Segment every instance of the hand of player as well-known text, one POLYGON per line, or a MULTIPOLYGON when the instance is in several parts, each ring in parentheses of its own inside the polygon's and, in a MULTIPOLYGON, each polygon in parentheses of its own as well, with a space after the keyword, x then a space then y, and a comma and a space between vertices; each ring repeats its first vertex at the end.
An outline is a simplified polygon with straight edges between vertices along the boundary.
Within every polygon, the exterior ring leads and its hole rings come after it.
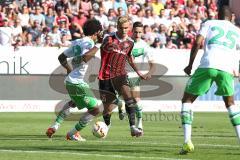
POLYGON ((147 80, 151 79, 152 75, 149 73, 148 73, 144 75, 145 79, 146 80, 147 80))
POLYGON ((144 74, 139 74, 139 77, 144 80, 147 80, 147 78, 146 74, 142 75, 144 74))
POLYGON ((192 66, 189 66, 188 64, 188 66, 184 68, 184 72, 189 76, 190 76, 192 68, 192 66))
POLYGON ((102 43, 103 39, 103 31, 99 31, 97 34, 98 39, 98 43, 102 43))

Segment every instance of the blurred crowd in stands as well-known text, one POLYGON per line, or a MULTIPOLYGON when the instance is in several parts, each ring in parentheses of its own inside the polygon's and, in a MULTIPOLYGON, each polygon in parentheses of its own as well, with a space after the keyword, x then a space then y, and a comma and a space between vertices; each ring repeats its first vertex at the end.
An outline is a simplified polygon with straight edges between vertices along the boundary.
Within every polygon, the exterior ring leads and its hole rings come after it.
MULTIPOLYGON (((68 47, 71 43, 71 41, 82 37, 84 37, 82 28, 85 20, 95 18, 101 22, 106 34, 111 33, 116 31, 116 21, 119 16, 124 15, 128 15, 133 23, 140 20, 144 26, 144 33, 142 38, 150 45, 155 48, 182 49, 190 49, 202 22, 208 19, 216 19, 218 11, 218 0, 91 0, 7 0, 5 1, 0 1, 0 46, 41 46, 50 47, 54 46, 61 47, 68 47)), ((237 19, 233 13, 231 22, 236 24, 237 19)), ((128 35, 132 35, 130 31, 128 35)))

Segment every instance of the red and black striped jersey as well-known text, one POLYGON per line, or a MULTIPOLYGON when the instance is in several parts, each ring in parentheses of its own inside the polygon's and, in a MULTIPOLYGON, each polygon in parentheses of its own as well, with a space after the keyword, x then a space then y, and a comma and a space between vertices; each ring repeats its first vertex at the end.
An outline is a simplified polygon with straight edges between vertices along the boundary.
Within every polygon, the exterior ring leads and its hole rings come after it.
POLYGON ((100 52, 101 52, 101 64, 98 77, 101 80, 105 80, 113 78, 119 76, 128 74, 126 73, 125 67, 127 59, 131 57, 131 52, 134 45, 134 43, 132 39, 130 38, 128 38, 125 40, 124 41, 119 39, 115 32, 115 34, 107 36, 104 40, 102 44, 100 52))

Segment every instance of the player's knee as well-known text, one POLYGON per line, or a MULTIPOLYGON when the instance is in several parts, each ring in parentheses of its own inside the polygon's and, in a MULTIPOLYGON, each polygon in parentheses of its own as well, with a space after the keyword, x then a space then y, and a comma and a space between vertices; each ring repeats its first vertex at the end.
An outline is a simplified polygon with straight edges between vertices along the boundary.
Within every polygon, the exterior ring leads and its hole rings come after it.
POLYGON ((111 110, 104 108, 103 113, 103 115, 109 115, 113 112, 111 110))
POLYGON ((134 98, 130 98, 125 100, 126 107, 136 107, 137 102, 136 101, 134 98))

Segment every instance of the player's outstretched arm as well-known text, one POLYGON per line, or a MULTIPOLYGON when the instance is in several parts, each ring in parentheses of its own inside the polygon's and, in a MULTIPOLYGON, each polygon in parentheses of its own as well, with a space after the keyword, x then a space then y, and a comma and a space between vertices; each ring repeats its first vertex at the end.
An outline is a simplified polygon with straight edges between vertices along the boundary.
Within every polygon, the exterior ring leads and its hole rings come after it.
POLYGON ((95 46, 88 51, 83 55, 83 60, 86 64, 92 57, 94 57, 101 45, 102 44, 96 44, 95 46))
POLYGON ((63 53, 59 55, 58 58, 59 61, 62 66, 67 70, 67 74, 68 74, 72 71, 72 67, 68 64, 67 60, 67 56, 63 53))
POLYGON ((134 58, 131 56, 128 57, 128 62, 130 65, 138 75, 141 79, 146 79, 146 75, 144 75, 141 73, 140 72, 137 67, 135 63, 134 62, 134 58))
POLYGON ((192 50, 191 48, 189 63, 187 67, 185 67, 184 72, 188 75, 190 75, 191 74, 192 66, 197 54, 199 49, 200 49, 200 47, 204 39, 205 38, 201 35, 198 35, 194 44, 193 45, 192 50))
POLYGON ((146 73, 146 78, 147 80, 150 79, 153 74, 156 70, 156 63, 153 61, 148 61, 149 66, 149 70, 147 74, 146 73))

